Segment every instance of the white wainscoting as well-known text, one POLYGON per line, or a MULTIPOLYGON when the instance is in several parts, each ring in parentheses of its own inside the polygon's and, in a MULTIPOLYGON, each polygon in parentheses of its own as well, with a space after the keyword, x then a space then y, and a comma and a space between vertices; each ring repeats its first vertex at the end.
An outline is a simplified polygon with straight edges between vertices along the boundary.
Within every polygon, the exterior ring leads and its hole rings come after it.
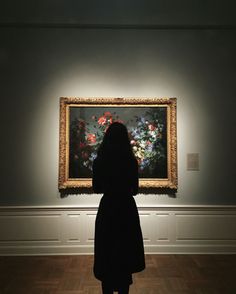
MULTIPOLYGON (((89 254, 93 253, 94 232, 94 226, 97 209, 96 207, 30 207, 0 207, 0 255, 20 255, 71 254, 89 254)), ((139 211, 146 253, 236 253, 236 206, 160 206, 156 207, 139 207, 139 211)))

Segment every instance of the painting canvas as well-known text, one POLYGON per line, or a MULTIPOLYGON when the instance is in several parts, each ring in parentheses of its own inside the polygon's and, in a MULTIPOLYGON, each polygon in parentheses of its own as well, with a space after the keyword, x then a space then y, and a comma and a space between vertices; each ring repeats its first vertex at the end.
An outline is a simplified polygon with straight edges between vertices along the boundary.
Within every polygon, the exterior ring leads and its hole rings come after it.
POLYGON ((138 161, 140 184, 143 187, 158 187, 177 188, 177 182, 176 134, 176 98, 157 99, 113 98, 61 98, 60 139, 60 158, 59 181, 59 188, 91 187, 92 169, 93 161, 96 157, 98 149, 102 141, 104 134, 111 123, 116 121, 124 123, 127 127, 133 152, 138 161))

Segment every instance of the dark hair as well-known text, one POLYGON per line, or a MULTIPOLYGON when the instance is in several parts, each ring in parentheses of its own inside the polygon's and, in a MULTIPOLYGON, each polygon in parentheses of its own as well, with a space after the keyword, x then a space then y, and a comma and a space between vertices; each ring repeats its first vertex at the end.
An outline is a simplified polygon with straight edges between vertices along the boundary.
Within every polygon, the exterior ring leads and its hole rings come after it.
POLYGON ((98 150, 98 157, 107 157, 112 156, 121 157, 119 156, 135 158, 132 149, 129 138, 128 131, 125 125, 119 122, 113 122, 108 128, 105 134, 102 142, 98 150))

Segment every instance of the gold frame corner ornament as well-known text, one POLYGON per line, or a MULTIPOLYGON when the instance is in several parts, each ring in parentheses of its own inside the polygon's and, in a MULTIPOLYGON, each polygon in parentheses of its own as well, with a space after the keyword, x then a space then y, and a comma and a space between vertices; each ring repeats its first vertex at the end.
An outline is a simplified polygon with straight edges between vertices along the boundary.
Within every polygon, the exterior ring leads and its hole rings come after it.
POLYGON ((85 178, 73 179, 68 177, 69 160, 68 155, 69 151, 68 136, 69 129, 68 116, 68 109, 70 105, 85 106, 111 106, 115 107, 124 106, 148 106, 152 107, 166 105, 168 110, 167 113, 167 123, 168 129, 167 134, 168 164, 168 178, 163 179, 151 178, 153 179, 145 178, 139 178, 139 187, 145 189, 152 188, 177 190, 178 186, 177 149, 177 98, 166 98, 168 97, 160 98, 153 97, 147 98, 127 98, 123 97, 107 98, 98 98, 92 97, 87 98, 69 97, 60 97, 60 116, 59 139, 59 165, 58 186, 59 190, 74 189, 84 188, 87 189, 91 189, 92 185, 92 178, 85 178))

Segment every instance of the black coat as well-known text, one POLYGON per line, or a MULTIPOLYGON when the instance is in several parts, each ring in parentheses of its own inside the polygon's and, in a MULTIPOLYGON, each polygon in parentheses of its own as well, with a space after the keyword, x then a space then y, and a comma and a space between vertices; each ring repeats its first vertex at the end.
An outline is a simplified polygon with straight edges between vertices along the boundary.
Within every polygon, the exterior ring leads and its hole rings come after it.
POLYGON ((104 161, 98 158, 94 160, 93 169, 93 188, 95 193, 104 193, 99 205, 95 226, 95 244, 94 273, 96 278, 102 281, 112 280, 112 277, 119 277, 141 271, 145 268, 143 240, 142 235, 137 207, 133 195, 137 195, 138 189, 138 165, 135 159, 127 160, 127 158, 117 157, 114 159, 104 161))

